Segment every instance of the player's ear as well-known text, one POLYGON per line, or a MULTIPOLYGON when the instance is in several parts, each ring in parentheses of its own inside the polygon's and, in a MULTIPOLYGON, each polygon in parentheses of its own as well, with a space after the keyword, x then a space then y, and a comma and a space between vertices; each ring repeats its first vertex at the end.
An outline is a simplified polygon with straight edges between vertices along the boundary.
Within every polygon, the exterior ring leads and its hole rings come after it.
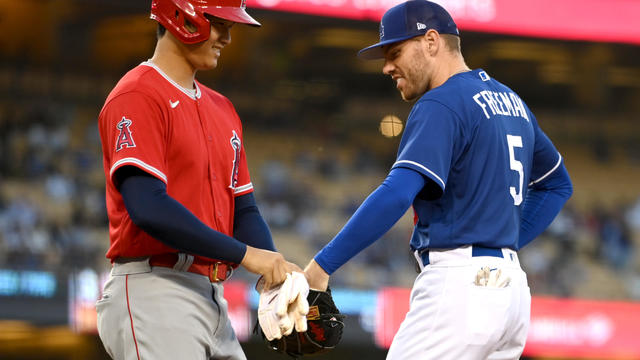
POLYGON ((440 42, 441 38, 439 33, 435 30, 434 29, 430 29, 425 33, 423 37, 423 41, 425 42, 426 49, 429 54, 433 56, 435 55, 440 47, 440 42))

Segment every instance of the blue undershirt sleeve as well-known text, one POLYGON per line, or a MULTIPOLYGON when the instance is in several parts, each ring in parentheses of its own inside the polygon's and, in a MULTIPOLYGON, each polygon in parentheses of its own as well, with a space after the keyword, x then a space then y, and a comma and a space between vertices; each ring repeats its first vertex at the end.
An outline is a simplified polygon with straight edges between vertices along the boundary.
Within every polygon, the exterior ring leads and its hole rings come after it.
POLYGON ((274 251, 276 250, 269 228, 261 215, 255 201, 253 192, 239 196, 235 198, 234 223, 234 238, 244 243, 253 247, 274 251))
POLYGON ((531 185, 525 198, 521 215, 521 219, 519 239, 517 247, 519 249, 525 246, 544 231, 560 211, 563 206, 572 194, 573 190, 570 178, 563 161, 557 169, 541 182, 531 185))
MULTIPOLYGON (((150 235, 168 246, 183 252, 209 258, 227 261, 239 264, 242 260, 246 252, 246 245, 229 236, 212 229, 199 220, 194 214, 177 201, 168 195, 164 182, 141 171, 127 169, 123 175, 117 173, 120 185, 119 189, 130 217, 134 224, 150 235)), ((131 168, 127 166, 118 170, 118 172, 125 168, 131 168)))
POLYGON ((412 204, 416 196, 425 185, 427 180, 418 172, 409 168, 397 167, 392 170, 384 181, 363 203, 356 211, 344 227, 334 238, 331 242, 318 252, 314 259, 329 275, 361 251, 374 242, 390 229, 405 213, 412 204))

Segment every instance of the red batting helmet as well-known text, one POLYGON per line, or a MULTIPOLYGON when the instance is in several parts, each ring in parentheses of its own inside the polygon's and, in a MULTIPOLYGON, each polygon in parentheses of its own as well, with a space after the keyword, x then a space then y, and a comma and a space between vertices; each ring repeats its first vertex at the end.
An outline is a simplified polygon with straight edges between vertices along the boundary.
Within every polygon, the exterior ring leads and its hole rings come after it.
POLYGON ((246 5, 246 0, 152 0, 151 11, 151 18, 157 21, 181 41, 188 44, 198 43, 207 40, 210 35, 210 23, 205 14, 214 16, 234 22, 248 24, 254 26, 261 26, 261 24, 254 19, 245 11, 246 5), (186 29, 185 25, 187 21, 195 27, 197 31, 193 32, 186 29))

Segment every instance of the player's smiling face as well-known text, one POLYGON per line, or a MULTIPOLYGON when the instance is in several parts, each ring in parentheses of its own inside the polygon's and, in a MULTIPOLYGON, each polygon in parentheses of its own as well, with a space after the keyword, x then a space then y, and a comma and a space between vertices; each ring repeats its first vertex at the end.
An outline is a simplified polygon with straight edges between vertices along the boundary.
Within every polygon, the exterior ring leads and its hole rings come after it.
POLYGON ((223 48, 227 45, 231 43, 230 31, 235 22, 211 16, 207 16, 211 24, 210 29, 210 37, 206 41, 188 46, 189 50, 186 56, 194 69, 199 70, 206 70, 216 68, 223 48))
POLYGON ((412 101, 425 93, 428 89, 430 71, 427 57, 422 48, 422 42, 420 37, 418 37, 383 47, 385 61, 383 69, 383 73, 390 76, 396 82, 396 86, 405 101, 412 101))

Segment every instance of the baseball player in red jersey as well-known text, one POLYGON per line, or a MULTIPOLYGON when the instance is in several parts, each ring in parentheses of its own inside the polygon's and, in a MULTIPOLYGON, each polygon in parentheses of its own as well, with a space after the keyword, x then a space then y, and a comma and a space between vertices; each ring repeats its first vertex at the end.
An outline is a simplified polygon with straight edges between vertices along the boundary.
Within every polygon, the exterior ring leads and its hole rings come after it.
POLYGON ((153 0, 150 17, 159 23, 157 44, 153 57, 128 72, 110 93, 99 116, 109 222, 110 246, 106 256, 112 261, 113 268, 97 306, 99 335, 109 355, 115 359, 246 359, 230 324, 222 283, 238 265, 264 277, 267 288, 285 281, 286 274, 299 269, 276 252, 270 233, 256 206, 245 154, 241 121, 228 98, 196 82, 196 71, 216 68, 222 49, 231 42, 230 29, 236 23, 260 26, 246 11, 242 0, 153 0))

